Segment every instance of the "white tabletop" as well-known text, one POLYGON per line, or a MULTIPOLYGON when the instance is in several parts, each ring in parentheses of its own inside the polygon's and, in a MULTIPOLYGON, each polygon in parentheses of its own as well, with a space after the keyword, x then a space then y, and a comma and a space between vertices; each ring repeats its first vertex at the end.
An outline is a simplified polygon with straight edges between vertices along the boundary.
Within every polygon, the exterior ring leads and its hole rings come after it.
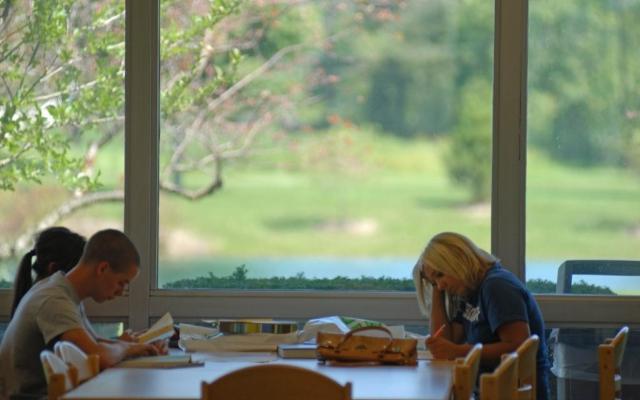
MULTIPOLYGON (((418 366, 411 367, 399 366, 335 366, 319 364, 316 360, 277 360, 273 363, 284 363, 311 369, 326 375, 341 383, 352 382, 353 398, 359 400, 440 400, 449 399, 452 382, 452 362, 420 361, 418 366)), ((201 381, 209 382, 233 370, 257 364, 245 361, 235 361, 213 362, 207 361, 204 366, 172 369, 135 369, 113 368, 105 371, 65 395, 65 399, 200 399, 201 381)))

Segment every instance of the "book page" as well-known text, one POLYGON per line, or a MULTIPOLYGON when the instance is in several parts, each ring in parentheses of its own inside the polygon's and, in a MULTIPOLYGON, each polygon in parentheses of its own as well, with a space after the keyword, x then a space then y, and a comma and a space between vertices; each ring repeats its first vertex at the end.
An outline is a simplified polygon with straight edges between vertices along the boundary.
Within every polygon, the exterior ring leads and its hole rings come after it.
POLYGON ((164 316, 155 323, 145 332, 138 337, 138 343, 150 343, 158 340, 170 338, 174 333, 174 322, 172 316, 167 312, 164 316))

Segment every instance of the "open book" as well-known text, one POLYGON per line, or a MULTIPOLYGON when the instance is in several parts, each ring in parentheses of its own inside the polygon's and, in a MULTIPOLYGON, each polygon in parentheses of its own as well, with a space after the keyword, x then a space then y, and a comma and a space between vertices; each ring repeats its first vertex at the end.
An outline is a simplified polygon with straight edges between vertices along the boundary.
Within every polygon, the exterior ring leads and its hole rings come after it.
POLYGON ((138 337, 138 343, 150 343, 158 340, 170 338, 174 333, 174 322, 172 317, 169 312, 167 313, 155 323, 146 331, 138 337))
POLYGON ((136 358, 123 361, 115 366, 119 368, 176 368, 196 366, 200 366, 205 365, 201 362, 193 362, 190 354, 181 354, 179 355, 153 356, 136 358))

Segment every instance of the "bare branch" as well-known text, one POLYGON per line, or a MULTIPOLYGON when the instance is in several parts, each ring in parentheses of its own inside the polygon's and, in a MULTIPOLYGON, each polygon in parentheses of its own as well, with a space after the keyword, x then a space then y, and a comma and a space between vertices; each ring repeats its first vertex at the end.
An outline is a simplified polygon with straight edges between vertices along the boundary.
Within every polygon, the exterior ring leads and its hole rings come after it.
POLYGON ((52 71, 47 74, 42 78, 42 82, 45 82, 49 80, 54 76, 59 73, 63 71, 65 67, 73 64, 82 60, 79 56, 78 58, 71 59, 65 63, 61 65, 52 71))
POLYGON ((23 154, 29 150, 32 146, 32 144, 30 143, 26 143, 22 148, 22 149, 16 152, 12 153, 10 157, 0 160, 0 169, 1 169, 7 166, 16 160, 23 154))
POLYGON ((73 88, 69 90, 61 91, 56 92, 45 95, 39 96, 34 98, 34 100, 39 101, 45 101, 50 99, 59 97, 64 94, 68 94, 80 91, 81 90, 92 87, 98 84, 100 80, 94 80, 73 88))
POLYGON ((73 198, 64 203, 55 210, 47 215, 31 228, 25 232, 11 244, 0 244, 0 259, 5 259, 25 252, 26 249, 35 233, 55 224, 63 218, 83 208, 99 203, 124 201, 124 192, 121 190, 112 190, 114 191, 95 192, 82 195, 82 196, 73 198))
POLYGON ((41 45, 41 42, 42 41, 38 40, 32 50, 28 63, 25 65, 21 80, 17 90, 18 92, 21 89, 27 76, 27 72, 35 60, 35 58, 39 50, 41 45))
POLYGON ((95 25, 91 27, 95 30, 97 27, 102 28, 109 26, 112 23, 125 16, 125 12, 124 11, 120 13, 108 18, 103 20, 97 21, 95 25))
POLYGON ((2 80, 5 87, 9 96, 10 103, 14 101, 14 95, 12 91, 10 86, 6 80, 4 75, 2 75, 2 80))
POLYGON ((299 43, 301 44, 292 45, 279 50, 267 61, 255 70, 248 74, 243 78, 224 92, 209 104, 208 110, 211 111, 215 110, 218 106, 231 98, 254 80, 263 74, 274 65, 283 57, 288 54, 308 45, 304 43, 299 43))
POLYGON ((100 149, 112 140, 116 136, 120 133, 119 129, 112 128, 105 131, 99 138, 91 142, 87 149, 85 153, 84 160, 84 172, 89 176, 93 175, 93 167, 94 167, 96 158, 100 149))
POLYGON ((180 196, 190 200, 196 200, 210 195, 222 187, 223 184, 221 176, 221 162, 220 158, 215 158, 215 171, 210 183, 200 189, 194 190, 190 190, 179 186, 169 181, 164 179, 160 181, 160 189, 180 196))
POLYGON ((75 126, 83 126, 92 124, 96 125, 98 124, 102 124, 110 122, 113 122, 124 121, 124 115, 118 115, 114 116, 100 118, 97 118, 89 120, 83 121, 79 124, 75 124, 75 126))

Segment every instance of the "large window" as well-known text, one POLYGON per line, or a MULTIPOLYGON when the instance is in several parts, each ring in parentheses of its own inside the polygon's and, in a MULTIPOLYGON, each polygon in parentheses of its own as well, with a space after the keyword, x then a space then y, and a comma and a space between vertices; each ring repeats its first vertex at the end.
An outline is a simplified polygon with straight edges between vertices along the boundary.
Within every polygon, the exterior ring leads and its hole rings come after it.
MULTIPOLYGON (((411 292, 409 271, 430 235, 444 229, 464 232, 500 257, 518 276, 539 284, 538 292, 554 291, 558 265, 568 259, 638 259, 638 156, 637 43, 638 1, 586 1, 557 4, 538 0, 452 1, 167 1, 126 1, 126 36, 124 30, 124 1, 7 2, 0 18, 0 185, 0 252, 4 253, 0 281, 10 287, 16 262, 6 260, 11 250, 21 254, 30 244, 20 238, 43 222, 65 224, 85 234, 121 223, 141 251, 143 267, 128 296, 100 307, 89 306, 90 315, 104 321, 128 320, 128 326, 139 330, 168 310, 178 319, 195 321, 203 317, 281 317, 301 320, 335 312, 406 324, 423 324, 411 292), (273 291, 282 288, 309 289, 311 277, 333 282, 339 274, 353 288, 363 274, 377 285, 388 275, 391 287, 360 286, 384 291, 323 290, 273 291), (54 209, 60 212, 53 220, 44 218, 54 209), (231 290, 187 290, 196 287, 231 290)), ((595 297, 539 295, 538 300, 550 325, 637 323, 637 296, 595 297)), ((621 279, 605 282, 579 273, 571 278, 581 289, 600 285, 617 294, 632 294, 621 279)), ((7 318, 10 291, 1 290, 0 315, 7 318)))
MULTIPOLYGON (((539 292, 556 291, 555 283, 559 265, 569 259, 640 260, 640 163, 640 53, 635 50, 640 40, 640 31, 637 22, 640 17, 640 1, 568 1, 560 2, 536 0, 530 2, 528 90, 527 211, 527 280, 536 279, 535 290, 539 292)), ((591 268, 577 268, 573 277, 573 292, 597 294, 640 294, 640 276, 607 276, 625 270, 624 266, 613 264, 602 269, 601 274, 580 273, 591 268)), ((634 268, 626 268, 627 273, 634 274, 634 268)))
POLYGON ((409 272, 430 236, 445 229, 463 232, 488 249, 490 245, 490 222, 493 37, 494 11, 491 2, 405 1, 244 2, 225 9, 213 8, 210 2, 194 0, 161 3, 161 36, 160 259, 158 281, 159 288, 330 289, 413 290, 409 272))
POLYGON ((123 227, 124 135, 124 40, 125 34, 124 1, 106 1, 66 1, 4 2, 0 19, 0 69, 2 77, 0 87, 0 216, 0 285, 7 288, 11 285, 19 258, 32 247, 32 233, 51 225, 64 225, 84 235, 89 235, 104 227, 123 227))

